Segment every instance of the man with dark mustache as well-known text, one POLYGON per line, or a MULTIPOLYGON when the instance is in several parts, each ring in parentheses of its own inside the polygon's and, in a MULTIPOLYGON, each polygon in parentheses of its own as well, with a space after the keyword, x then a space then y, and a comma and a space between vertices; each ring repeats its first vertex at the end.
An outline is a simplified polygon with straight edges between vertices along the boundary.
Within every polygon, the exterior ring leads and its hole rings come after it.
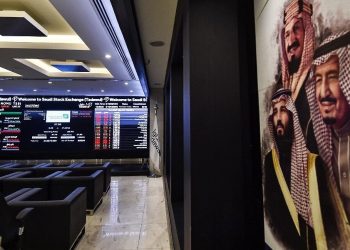
POLYGON ((321 159, 314 154, 308 151, 301 129, 297 113, 291 97, 291 91, 288 89, 280 89, 272 95, 271 111, 268 120, 268 125, 273 143, 271 151, 266 155, 264 163, 264 205, 265 217, 275 239, 287 249, 327 249, 327 246, 332 246, 338 238, 331 235, 338 231, 331 227, 324 228, 324 223, 335 224, 333 220, 334 216, 331 209, 327 209, 327 216, 323 209, 325 204, 329 204, 328 194, 328 190, 325 185, 325 174, 321 159))
POLYGON ((297 110, 302 131, 306 140, 308 149, 312 152, 317 153, 317 148, 310 117, 309 109, 305 89, 305 82, 307 81, 313 56, 315 40, 314 30, 311 19, 312 13, 312 5, 304 0, 291 0, 284 10, 283 27, 280 38, 281 44, 281 66, 282 84, 283 88, 290 89, 292 94, 292 98, 295 103, 296 110, 297 110))
POLYGON ((333 34, 325 40, 315 52, 313 64, 314 66, 312 80, 306 86, 308 100, 310 105, 313 125, 320 155, 327 166, 328 184, 336 214, 337 224, 341 237, 341 241, 345 243, 342 249, 350 249, 350 227, 349 223, 350 215, 350 31, 333 34))

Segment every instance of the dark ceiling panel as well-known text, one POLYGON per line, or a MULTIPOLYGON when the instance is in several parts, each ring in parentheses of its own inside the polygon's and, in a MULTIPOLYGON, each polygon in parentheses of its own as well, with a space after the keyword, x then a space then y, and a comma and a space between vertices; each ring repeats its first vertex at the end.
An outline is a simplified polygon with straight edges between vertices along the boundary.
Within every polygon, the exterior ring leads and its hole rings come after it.
POLYGON ((0 17, 0 35, 5 36, 47 36, 43 33, 25 18, 23 17, 0 17))

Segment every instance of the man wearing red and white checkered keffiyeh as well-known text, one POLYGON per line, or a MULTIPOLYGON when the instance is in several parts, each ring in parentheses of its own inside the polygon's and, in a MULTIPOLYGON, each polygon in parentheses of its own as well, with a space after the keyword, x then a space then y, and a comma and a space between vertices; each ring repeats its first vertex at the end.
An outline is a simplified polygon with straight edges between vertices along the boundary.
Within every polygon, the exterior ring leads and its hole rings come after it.
POLYGON ((317 153, 317 148, 313 130, 311 124, 311 120, 305 90, 305 82, 307 81, 313 56, 315 43, 315 34, 313 25, 311 19, 313 12, 311 4, 304 0, 291 0, 286 7, 284 11, 283 26, 280 37, 281 47, 281 66, 282 84, 283 88, 291 90, 293 100, 299 117, 300 125, 306 141, 308 149, 312 152, 317 153))
POLYGON ((328 176, 327 180, 336 214, 337 225, 343 244, 344 249, 350 249, 350 227, 349 223, 350 213, 350 32, 341 32, 326 38, 315 52, 311 79, 306 86, 306 90, 316 139, 320 156, 321 156, 327 167, 326 171, 328 176))

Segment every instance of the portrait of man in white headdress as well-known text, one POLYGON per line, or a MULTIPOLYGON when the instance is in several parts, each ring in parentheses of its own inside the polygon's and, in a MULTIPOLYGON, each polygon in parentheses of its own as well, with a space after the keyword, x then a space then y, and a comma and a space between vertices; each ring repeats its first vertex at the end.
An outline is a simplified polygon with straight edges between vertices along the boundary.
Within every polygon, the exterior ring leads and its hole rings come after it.
POLYGON ((315 52, 313 63, 313 76, 307 85, 307 94, 311 110, 311 114, 320 155, 326 164, 328 173, 328 185, 332 195, 333 206, 336 210, 338 228, 341 234, 344 245, 348 250, 350 247, 350 227, 349 223, 350 213, 350 121, 350 31, 344 31, 330 36, 324 40, 315 52))

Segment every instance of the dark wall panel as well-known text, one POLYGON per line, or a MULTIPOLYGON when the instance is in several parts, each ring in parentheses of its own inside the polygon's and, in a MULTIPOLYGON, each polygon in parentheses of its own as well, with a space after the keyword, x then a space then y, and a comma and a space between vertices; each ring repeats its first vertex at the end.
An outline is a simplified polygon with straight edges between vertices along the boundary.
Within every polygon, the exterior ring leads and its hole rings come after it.
MULTIPOLYGON (((239 120, 240 110, 239 64, 238 57, 237 24, 236 2, 218 1, 189 1, 187 19, 185 23, 185 28, 190 33, 184 35, 190 42, 184 46, 184 56, 189 62, 185 76, 184 83, 189 89, 184 98, 190 101, 190 124, 185 125, 184 130, 190 133, 190 150, 184 153, 190 155, 185 163, 185 168, 190 169, 191 175, 191 243, 191 249, 233 249, 243 237, 243 231, 236 227, 243 224, 244 203, 238 201, 243 201, 243 174, 241 164, 240 124, 239 120), (204 227, 204 221, 208 225, 204 227)), ((184 120, 189 118, 184 116, 184 120)))
POLYGON ((183 77, 183 68, 178 65, 174 65, 172 69, 171 80, 171 101, 172 105, 171 114, 171 154, 171 168, 170 172, 171 176, 171 198, 173 202, 179 201, 183 202, 184 193, 183 186, 184 185, 183 180, 183 140, 183 125, 182 121, 183 113, 182 97, 183 77))
POLYGON ((250 230, 249 223, 254 216, 249 209, 252 205, 257 210, 255 193, 259 183, 253 183, 252 175, 254 166, 258 166, 254 158, 250 161, 244 158, 251 157, 254 138, 249 137, 249 133, 246 129, 252 128, 251 123, 250 105, 245 106, 250 100, 250 92, 247 74, 256 73, 247 71, 248 64, 255 61, 254 54, 244 53, 240 50, 256 49, 248 44, 243 46, 245 33, 250 29, 241 31, 240 22, 244 22, 239 12, 249 4, 236 1, 203 1, 189 0, 186 8, 184 23, 184 129, 185 151, 184 149, 185 170, 185 249, 246 249, 256 249, 255 246, 262 246, 255 240, 263 231, 257 220, 257 229, 253 235, 249 235, 250 230), (191 232, 186 231, 190 225, 191 232), (240 58, 247 55, 248 59, 240 58))
POLYGON ((179 26, 179 18, 183 25, 180 30, 176 28, 173 39, 170 63, 167 74, 166 96, 169 103, 169 132, 166 140, 170 150, 167 178, 173 196, 170 210, 173 214, 172 219, 173 226, 176 230, 174 249, 263 249, 263 231, 259 136, 259 126, 255 50, 254 15, 253 2, 248 1, 200 0, 180 0, 175 27, 179 26), (176 202, 181 200, 179 183, 183 177, 183 198, 184 226, 176 220, 176 202), (176 168, 176 159, 182 159, 176 148, 183 148, 183 173, 176 168), (180 80, 179 73, 183 67, 183 85, 182 92, 178 93, 180 80), (179 99, 183 100, 183 113, 179 112, 179 99), (178 119, 182 114, 183 133, 181 132, 178 119), (181 243, 181 229, 184 233, 184 248, 181 243), (183 49, 179 45, 182 41, 183 49), (179 138, 182 134, 183 141, 179 138))

